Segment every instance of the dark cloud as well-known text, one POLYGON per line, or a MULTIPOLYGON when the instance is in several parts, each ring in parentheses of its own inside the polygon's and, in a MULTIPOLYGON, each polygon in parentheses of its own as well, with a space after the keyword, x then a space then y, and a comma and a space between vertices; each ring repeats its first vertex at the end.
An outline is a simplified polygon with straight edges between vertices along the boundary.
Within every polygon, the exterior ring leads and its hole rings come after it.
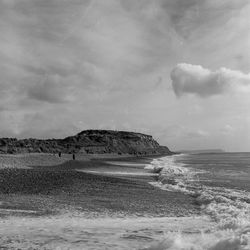
POLYGON ((70 95, 71 94, 67 92, 70 90, 66 87, 68 86, 63 86, 63 84, 60 80, 60 76, 56 75, 52 76, 46 75, 44 75, 43 79, 37 84, 30 87, 27 91, 28 96, 29 98, 41 101, 52 103, 60 103, 67 102, 70 95))

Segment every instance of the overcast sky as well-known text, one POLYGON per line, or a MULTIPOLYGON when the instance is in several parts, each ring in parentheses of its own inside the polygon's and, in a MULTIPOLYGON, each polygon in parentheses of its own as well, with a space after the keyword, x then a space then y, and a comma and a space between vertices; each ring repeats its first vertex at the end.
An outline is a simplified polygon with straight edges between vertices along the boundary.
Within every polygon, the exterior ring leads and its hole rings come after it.
POLYGON ((24 137, 55 138, 68 136, 86 129, 111 129, 136 131, 151 134, 159 141, 174 150, 182 149, 219 148, 232 151, 250 151, 250 2, 245 0, 83 0, 0 0, 0 137, 24 137))

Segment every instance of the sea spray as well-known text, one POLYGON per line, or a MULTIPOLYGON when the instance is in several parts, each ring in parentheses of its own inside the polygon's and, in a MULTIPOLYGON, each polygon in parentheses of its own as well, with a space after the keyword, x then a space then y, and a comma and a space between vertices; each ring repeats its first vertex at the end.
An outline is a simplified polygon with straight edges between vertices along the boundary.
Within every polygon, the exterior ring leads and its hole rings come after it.
POLYGON ((163 240, 159 243, 154 244, 147 248, 143 248, 143 250, 249 250, 248 240, 247 237, 234 235, 230 232, 217 232, 217 234, 206 234, 190 235, 186 235, 182 233, 168 233, 163 240))
POLYGON ((188 166, 178 161, 178 157, 185 157, 184 155, 176 156, 176 155, 155 160, 146 168, 154 171, 160 169, 159 174, 159 181, 149 183, 154 186, 170 192, 182 192, 192 196, 200 206, 204 214, 210 217, 212 221, 216 222, 216 226, 212 228, 205 234, 201 232, 197 235, 188 235, 182 232, 178 233, 168 234, 160 243, 145 249, 157 250, 161 249, 180 250, 241 250, 250 249, 250 205, 249 201, 250 193, 244 190, 220 187, 214 187, 205 185, 199 181, 200 175, 206 173, 206 171, 188 166))
POLYGON ((198 217, 184 217, 180 218, 158 217, 151 218, 145 217, 133 217, 111 218, 108 214, 107 217, 86 218, 82 213, 77 214, 65 213, 64 214, 44 217, 11 217, 0 220, 0 246, 5 249, 42 249, 46 250, 63 249, 70 249, 74 250, 91 249, 99 250, 108 249, 117 249, 121 250, 136 249, 140 249, 152 242, 158 241, 164 237, 164 231, 176 231, 182 224, 184 232, 191 229, 207 227, 206 223, 198 217))

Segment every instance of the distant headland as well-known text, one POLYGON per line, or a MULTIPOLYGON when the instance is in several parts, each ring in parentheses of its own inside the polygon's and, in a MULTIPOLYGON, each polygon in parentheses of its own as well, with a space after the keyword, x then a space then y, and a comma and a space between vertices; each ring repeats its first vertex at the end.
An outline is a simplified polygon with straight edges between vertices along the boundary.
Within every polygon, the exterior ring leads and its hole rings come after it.
POLYGON ((200 150, 178 150, 178 153, 196 153, 194 154, 203 153, 224 153, 225 151, 221 149, 202 149, 200 150))
POLYGON ((103 130, 85 130, 73 136, 70 136, 63 139, 37 139, 31 138, 27 139, 5 138, 0 138, 0 154, 9 154, 32 153, 73 153, 96 154, 101 154, 114 153, 121 154, 142 155, 165 154, 172 154, 168 147, 164 146, 160 146, 158 142, 150 135, 139 133, 123 131, 103 130))

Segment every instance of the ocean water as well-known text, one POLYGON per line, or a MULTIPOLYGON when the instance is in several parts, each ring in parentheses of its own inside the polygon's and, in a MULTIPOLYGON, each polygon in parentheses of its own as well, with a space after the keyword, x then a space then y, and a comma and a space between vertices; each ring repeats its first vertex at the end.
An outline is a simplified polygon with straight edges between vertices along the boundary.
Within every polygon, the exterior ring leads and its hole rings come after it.
MULTIPOLYGON (((154 179, 150 184, 155 187, 169 192, 180 193, 193 197, 194 202, 200 206, 201 213, 196 216, 184 217, 140 217, 113 217, 109 214, 101 218, 96 215, 91 216, 81 213, 77 214, 70 211, 57 215, 35 217, 23 216, 12 216, 0 220, 0 248, 7 249, 83 249, 90 250, 112 249, 159 250, 250 250, 250 153, 220 153, 218 154, 181 154, 154 159, 151 163, 144 166, 139 163, 134 163, 136 168, 141 167, 143 173, 153 173, 154 179)), ((132 169, 128 174, 133 174, 132 169)))
POLYGON ((182 232, 174 233, 169 233, 163 241, 147 249, 177 249, 194 250, 198 249, 211 250, 227 250, 250 249, 250 153, 206 153, 202 154, 184 154, 156 159, 149 165, 145 168, 160 172, 159 181, 150 183, 153 185, 167 191, 177 191, 182 192, 192 196, 200 206, 203 215, 208 217, 214 224, 205 231, 200 230, 200 232, 193 234, 187 234, 182 232))

